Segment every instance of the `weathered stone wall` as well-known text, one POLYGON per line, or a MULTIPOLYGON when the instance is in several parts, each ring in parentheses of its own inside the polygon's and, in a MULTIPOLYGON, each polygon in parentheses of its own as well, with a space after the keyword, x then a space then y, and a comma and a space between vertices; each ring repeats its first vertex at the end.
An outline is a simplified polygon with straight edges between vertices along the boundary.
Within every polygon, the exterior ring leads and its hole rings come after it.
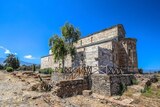
POLYGON ((88 85, 86 80, 84 79, 79 79, 75 80, 69 80, 61 81, 55 85, 57 86, 56 90, 57 89, 55 92, 57 96, 62 97, 62 98, 71 96, 76 95, 82 94, 83 89, 84 90, 87 90, 88 89, 88 85))
POLYGON ((122 75, 114 75, 110 76, 110 94, 113 95, 119 95, 121 93, 121 89, 123 86, 121 85, 125 84, 123 85, 128 86, 133 84, 132 81, 134 79, 135 79, 134 75, 128 74, 124 74, 122 75))
POLYGON ((103 95, 110 96, 111 95, 110 90, 110 83, 109 76, 108 75, 100 74, 93 74, 91 77, 92 83, 91 90, 95 93, 97 93, 103 95))
POLYGON ((77 47, 89 44, 95 42, 96 42, 107 39, 115 37, 118 37, 118 26, 114 27, 110 29, 105 30, 94 34, 91 34, 90 36, 80 39, 76 45, 76 47, 77 47))
POLYGON ((94 74, 91 76, 92 82, 92 88, 91 88, 94 93, 98 93, 99 94, 108 96, 113 95, 119 95, 121 92, 121 85, 124 84, 127 86, 130 85, 132 85, 132 79, 135 79, 134 75, 129 74, 127 75, 110 75, 98 74, 94 74))
POLYGON ((42 57, 41 60, 41 69, 48 68, 55 68, 53 67, 59 66, 59 65, 58 61, 57 63, 54 62, 53 57, 52 55, 48 55, 50 56, 42 57))
MULTIPOLYGON (((68 67, 76 67, 81 65, 92 66, 105 66, 109 65, 110 66, 119 67, 123 69, 123 72, 129 73, 130 72, 134 72, 138 71, 138 65, 136 47, 136 40, 132 38, 125 38, 125 31, 122 25, 117 25, 106 29, 105 29, 99 32, 94 33, 88 36, 81 39, 76 43, 74 45, 76 46, 77 50, 77 54, 75 59, 72 63, 70 55, 69 57, 68 55, 65 61, 65 66, 68 67)), ((59 62, 54 63, 53 58, 51 51, 50 50, 49 56, 43 57, 41 59, 41 68, 53 68, 58 67, 60 66, 59 62)), ((98 69, 93 68, 93 72, 97 70, 98 69)), ((103 69, 99 69, 103 71, 105 70, 103 69)))
POLYGON ((53 74, 52 72, 51 79, 53 83, 56 83, 54 84, 61 82, 59 81, 63 81, 66 80, 66 76, 67 77, 71 74, 67 73, 63 73, 55 72, 53 74))
POLYGON ((105 48, 103 48, 99 47, 99 56, 98 54, 99 62, 99 66, 106 66, 107 64, 110 65, 112 65, 112 54, 111 51, 105 48), (105 59, 105 60, 104 61, 104 59, 105 59), (111 64, 110 64, 110 63, 111 63, 111 64))
POLYGON ((137 58, 136 43, 136 39, 132 38, 124 38, 120 41, 119 42, 119 55, 118 53, 119 57, 119 66, 124 68, 127 69, 128 73, 129 72, 137 73, 138 71, 138 63, 137 58))
MULTIPOLYGON (((58 67, 63 65, 58 61, 56 62, 55 63, 53 55, 47 55, 49 56, 42 57, 41 60, 41 69, 47 68, 51 68, 55 69, 55 67, 58 67)), ((65 60, 65 66, 70 67, 72 66, 71 57, 68 55, 65 60)))
POLYGON ((98 60, 95 59, 98 58, 98 47, 96 46, 89 46, 91 47, 86 47, 85 50, 85 60, 86 66, 98 66, 98 60))
POLYGON ((92 93, 96 93, 107 96, 116 95, 117 95, 121 94, 122 90, 122 85, 128 86, 133 84, 133 79, 137 79, 132 74, 114 75, 96 74, 92 74, 91 77, 86 78, 86 76, 84 79, 68 80, 64 80, 64 75, 63 75, 60 74, 52 76, 52 77, 53 82, 55 83, 57 87, 55 92, 57 96, 62 97, 67 97, 79 94, 82 94, 82 91, 85 90, 91 89, 94 92, 92 93), (56 76, 60 76, 62 78, 57 77, 56 79, 56 76))

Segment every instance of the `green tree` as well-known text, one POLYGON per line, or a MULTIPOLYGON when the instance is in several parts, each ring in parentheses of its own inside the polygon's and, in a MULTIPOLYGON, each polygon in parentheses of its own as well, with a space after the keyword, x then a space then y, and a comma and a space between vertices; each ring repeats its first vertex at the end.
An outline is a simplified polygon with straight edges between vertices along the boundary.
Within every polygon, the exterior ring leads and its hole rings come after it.
POLYGON ((9 54, 4 62, 6 67, 12 67, 13 69, 17 69, 19 66, 20 65, 19 60, 14 54, 9 54))
POLYGON ((49 42, 49 46, 50 46, 54 56, 54 60, 55 62, 58 61, 62 61, 62 66, 64 72, 64 61, 67 55, 67 47, 65 43, 64 39, 63 39, 59 37, 57 36, 59 35, 54 35, 54 36, 50 38, 49 42))
POLYGON ((16 69, 20 67, 20 62, 17 56, 16 61, 16 66, 15 67, 16 69))
POLYGON ((81 34, 79 30, 77 29, 79 28, 75 28, 72 24, 68 23, 64 23, 66 24, 61 28, 62 35, 64 38, 67 45, 68 51, 72 58, 73 59, 76 53, 76 48, 74 47, 74 43, 78 43, 77 42, 79 39, 81 34))
POLYGON ((0 65, 0 70, 3 70, 4 68, 4 67, 1 63, 0 65))
POLYGON ((32 66, 32 71, 35 72, 36 70, 36 65, 34 63, 32 66))
POLYGON ((141 69, 138 69, 138 72, 141 74, 143 74, 143 69, 139 68, 141 69))
POLYGON ((64 71, 64 62, 67 55, 69 54, 72 58, 73 59, 76 53, 76 48, 74 47, 74 43, 76 43, 79 39, 81 34, 79 30, 72 25, 73 24, 66 23, 61 29, 62 36, 60 37, 57 35, 55 35, 49 39, 49 45, 51 49, 54 56, 54 61, 62 61, 62 69, 63 67, 62 71, 64 71))

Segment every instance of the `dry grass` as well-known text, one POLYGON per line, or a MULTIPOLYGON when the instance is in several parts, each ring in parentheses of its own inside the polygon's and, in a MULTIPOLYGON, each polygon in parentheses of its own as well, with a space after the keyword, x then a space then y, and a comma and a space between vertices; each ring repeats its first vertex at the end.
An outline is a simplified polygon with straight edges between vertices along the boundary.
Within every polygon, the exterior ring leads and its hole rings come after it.
POLYGON ((125 96, 132 97, 133 95, 133 93, 137 92, 133 89, 128 89, 123 95, 125 96))
POLYGON ((142 93, 143 96, 151 98, 155 98, 160 99, 160 89, 157 88, 155 84, 154 83, 151 87, 147 87, 149 88, 145 91, 147 92, 142 93))
POLYGON ((160 78, 160 74, 157 74, 158 79, 159 81, 156 83, 152 83, 152 85, 146 89, 147 90, 143 93, 140 92, 142 91, 140 90, 145 89, 140 85, 141 83, 137 85, 129 86, 127 90, 123 95, 122 98, 131 98, 135 100, 130 104, 134 104, 137 107, 160 107, 160 88, 157 87, 158 84, 160 84, 160 78))

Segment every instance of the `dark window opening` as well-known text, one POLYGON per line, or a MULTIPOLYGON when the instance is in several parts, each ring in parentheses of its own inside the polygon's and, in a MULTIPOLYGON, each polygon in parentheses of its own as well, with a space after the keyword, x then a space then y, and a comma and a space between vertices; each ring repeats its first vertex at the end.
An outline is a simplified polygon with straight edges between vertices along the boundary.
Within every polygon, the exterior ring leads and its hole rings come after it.
POLYGON ((131 54, 131 50, 129 48, 128 53, 129 57, 131 54))
POLYGON ((93 37, 91 37, 91 44, 93 41, 93 37))

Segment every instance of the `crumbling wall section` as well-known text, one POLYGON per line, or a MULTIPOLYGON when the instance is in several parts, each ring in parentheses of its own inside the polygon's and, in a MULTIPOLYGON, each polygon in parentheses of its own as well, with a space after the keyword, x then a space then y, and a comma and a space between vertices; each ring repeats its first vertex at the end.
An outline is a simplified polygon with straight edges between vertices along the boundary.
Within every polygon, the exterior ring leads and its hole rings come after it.
POLYGON ((135 79, 134 75, 130 74, 116 75, 110 75, 98 74, 94 74, 91 76, 92 82, 92 88, 91 88, 94 93, 97 93, 103 95, 109 96, 113 95, 117 95, 121 94, 121 85, 124 84, 126 86, 132 85, 132 80, 135 79))
POLYGON ((83 89, 84 90, 87 90, 88 89, 88 85, 86 80, 84 79, 78 79, 74 80, 69 80, 61 81, 55 85, 58 87, 56 88, 55 92, 57 96, 62 98, 67 97, 73 96, 76 95, 82 94, 83 89))

